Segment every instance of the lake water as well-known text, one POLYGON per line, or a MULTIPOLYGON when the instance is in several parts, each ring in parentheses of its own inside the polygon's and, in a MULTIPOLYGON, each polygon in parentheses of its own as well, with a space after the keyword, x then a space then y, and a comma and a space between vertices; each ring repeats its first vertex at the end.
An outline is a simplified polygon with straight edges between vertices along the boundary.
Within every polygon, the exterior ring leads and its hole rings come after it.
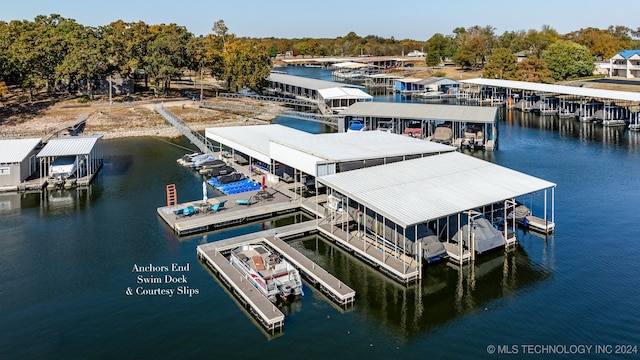
MULTIPOLYGON (((483 256, 475 266, 460 268, 441 264, 426 268, 423 282, 405 288, 315 236, 293 241, 292 245, 339 277, 358 292, 354 308, 340 310, 313 288, 305 287, 305 298, 282 309, 287 315, 284 334, 268 337, 196 258, 197 245, 302 220, 301 215, 185 238, 177 238, 156 214, 156 208, 166 203, 165 184, 176 184, 179 202, 202 198, 202 178, 174 162, 184 153, 185 140, 162 141, 154 138, 105 140, 105 166, 89 189, 25 195, 0 194, 0 334, 0 359, 49 358, 313 358, 509 358, 516 354, 533 358, 640 358, 640 354, 615 355, 617 345, 640 346, 640 282, 638 220, 640 165, 640 134, 575 121, 505 112, 499 125, 500 149, 496 152, 477 152, 473 155, 556 183, 556 234, 545 238, 520 230, 517 250, 483 256), (139 274, 146 278, 184 275, 187 284, 145 284, 146 289, 189 287, 191 295, 126 295, 127 288, 137 288, 139 274), (168 267, 189 264, 188 271, 134 272, 134 267, 168 267), (571 353, 555 355, 539 354, 550 350, 571 353), (492 354, 493 349, 510 355, 492 354)), ((321 125, 280 118, 277 122, 312 132, 327 131, 321 125)))

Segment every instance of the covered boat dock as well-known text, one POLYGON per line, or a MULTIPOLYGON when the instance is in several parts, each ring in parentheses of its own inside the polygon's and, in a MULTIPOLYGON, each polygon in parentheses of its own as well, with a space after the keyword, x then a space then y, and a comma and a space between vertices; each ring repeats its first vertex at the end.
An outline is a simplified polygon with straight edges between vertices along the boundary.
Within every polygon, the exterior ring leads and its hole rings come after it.
POLYGON ((482 139, 482 147, 491 150, 497 149, 498 143, 498 129, 497 124, 499 117, 497 109, 489 107, 463 106, 431 104, 370 102, 354 104, 339 115, 344 116, 343 122, 339 122, 339 131, 345 131, 350 121, 355 120, 362 120, 366 127, 373 130, 380 129, 384 123, 393 133, 406 134, 408 126, 417 126, 418 131, 412 132, 413 136, 458 146, 462 146, 467 138, 482 139), (439 127, 449 129, 445 138, 439 138, 437 133, 439 127))
MULTIPOLYGON (((329 198, 337 199, 337 203, 327 207, 329 212, 324 225, 318 226, 326 232, 356 248, 361 248, 365 254, 372 246, 376 248, 380 259, 391 257, 403 264, 402 273, 394 276, 405 283, 421 277, 422 251, 421 239, 432 233, 446 243, 445 248, 452 259, 460 263, 470 260, 479 249, 474 249, 474 241, 451 241, 466 223, 475 227, 473 220, 482 217, 494 224, 515 208, 515 198, 544 190, 543 218, 546 223, 553 223, 555 184, 535 177, 456 152, 426 157, 319 177, 317 181, 326 187, 329 198), (547 192, 550 188, 551 192, 550 210, 547 201, 547 192)), ((506 246, 514 244, 516 223, 513 219, 509 225, 506 220, 501 231, 506 246)))
POLYGON ((539 219, 549 228, 553 229, 555 184, 456 152, 455 147, 380 131, 369 131, 352 133, 310 134, 278 125, 251 126, 207 129, 206 136, 219 144, 222 149, 248 156, 248 162, 265 173, 271 187, 281 180, 292 179, 301 190, 293 193, 302 194, 304 189, 312 188, 316 195, 327 196, 326 202, 317 200, 318 230, 349 251, 403 283, 416 281, 420 276, 426 236, 435 235, 441 241, 452 259, 462 262, 470 260, 474 253, 486 250, 487 246, 481 244, 474 249, 475 242, 469 239, 452 244, 453 236, 466 224, 482 225, 480 217, 489 219, 491 226, 501 224, 502 244, 511 245, 515 243, 515 218, 511 221, 504 220, 516 207, 515 198, 544 190, 544 204, 535 209, 544 213, 539 219), (547 202, 547 192, 551 188, 551 201, 547 202))
POLYGON ((37 157, 40 161, 40 178, 41 184, 47 183, 47 187, 61 187, 88 186, 103 164, 103 149, 100 141, 103 135, 93 135, 91 136, 76 136, 50 139, 43 149, 38 153, 37 157), (72 158, 71 165, 72 163, 71 172, 66 177, 57 179, 50 178, 49 170, 55 159, 62 157, 68 157, 72 158))
POLYGON ((357 102, 366 101, 372 101, 374 97, 364 91, 362 86, 301 77, 277 72, 272 72, 267 79, 271 84, 271 88, 277 95, 284 96, 299 97, 316 101, 322 114, 327 115, 338 113, 342 110, 357 102))
POLYGON ((536 83, 494 79, 477 78, 459 81, 466 87, 461 89, 460 96, 465 99, 475 99, 482 104, 506 104, 507 107, 527 112, 537 112, 544 115, 557 115, 561 117, 577 118, 581 121, 597 121, 606 126, 623 126, 628 124, 637 127, 640 114, 640 93, 572 86, 536 83))

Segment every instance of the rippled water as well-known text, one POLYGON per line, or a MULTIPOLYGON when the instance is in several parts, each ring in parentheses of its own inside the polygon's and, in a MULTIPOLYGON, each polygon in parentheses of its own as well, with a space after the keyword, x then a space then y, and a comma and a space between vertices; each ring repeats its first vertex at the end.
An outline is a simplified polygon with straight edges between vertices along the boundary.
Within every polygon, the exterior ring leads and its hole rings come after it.
MULTIPOLYGON (((316 236, 292 241, 292 245, 331 271, 358 292, 354 308, 341 311, 314 288, 305 287, 305 298, 283 309, 287 315, 284 333, 273 338, 264 333, 196 258, 196 245, 301 220, 300 216, 180 239, 156 216, 156 208, 165 204, 165 184, 176 183, 180 202, 201 198, 201 178, 174 163, 184 150, 153 138, 105 140, 106 164, 90 190, 59 191, 48 194, 0 195, 0 346, 0 358, 216 358, 222 356, 233 358, 386 358, 501 357, 487 352, 487 346, 535 344, 640 345, 640 271, 636 261, 640 256, 638 240, 640 157, 638 134, 549 117, 541 118, 515 112, 502 114, 499 151, 473 154, 494 162, 556 183, 556 233, 547 238, 520 231, 518 249, 505 254, 501 252, 482 257, 476 266, 462 268, 441 264, 426 268, 423 282, 404 288, 316 236), (199 291, 195 296, 126 296, 125 289, 137 286, 133 265, 166 265, 189 263, 188 286, 199 291)), ((315 124, 280 118, 278 122, 317 132, 326 130, 315 124)), ((620 357, 592 353, 573 357, 585 358, 620 357)))

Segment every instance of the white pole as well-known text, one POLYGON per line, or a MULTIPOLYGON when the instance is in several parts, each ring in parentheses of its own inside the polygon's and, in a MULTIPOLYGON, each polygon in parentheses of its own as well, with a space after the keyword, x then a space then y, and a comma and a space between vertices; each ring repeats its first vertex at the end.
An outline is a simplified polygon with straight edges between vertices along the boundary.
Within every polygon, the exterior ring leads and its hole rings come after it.
POLYGON ((109 75, 109 113, 111 113, 112 101, 112 75, 109 75))

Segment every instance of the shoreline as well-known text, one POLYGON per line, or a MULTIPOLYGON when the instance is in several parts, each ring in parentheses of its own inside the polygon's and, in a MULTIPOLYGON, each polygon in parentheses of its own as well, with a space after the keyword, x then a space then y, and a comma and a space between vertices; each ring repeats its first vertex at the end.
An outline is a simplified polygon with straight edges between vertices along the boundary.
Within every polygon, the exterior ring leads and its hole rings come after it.
MULTIPOLYGON (((123 105, 119 104, 109 111, 109 104, 95 104, 90 107, 74 107, 54 106, 35 116, 28 114, 11 118, 4 124, 0 125, 0 140, 42 137, 70 126, 80 114, 90 112, 86 126, 80 135, 93 135, 102 134, 104 139, 135 137, 155 137, 176 138, 184 135, 153 110, 156 105, 142 102, 123 105)), ((201 108, 197 102, 189 100, 166 100, 162 105, 173 112, 194 131, 203 131, 207 128, 217 127, 268 124, 278 116, 273 114, 284 109, 279 105, 259 103, 261 107, 270 106, 271 113, 261 112, 233 113, 201 108)), ((208 101, 216 101, 231 105, 241 103, 244 107, 248 104, 258 106, 258 102, 250 99, 224 99, 214 98, 208 101)))

